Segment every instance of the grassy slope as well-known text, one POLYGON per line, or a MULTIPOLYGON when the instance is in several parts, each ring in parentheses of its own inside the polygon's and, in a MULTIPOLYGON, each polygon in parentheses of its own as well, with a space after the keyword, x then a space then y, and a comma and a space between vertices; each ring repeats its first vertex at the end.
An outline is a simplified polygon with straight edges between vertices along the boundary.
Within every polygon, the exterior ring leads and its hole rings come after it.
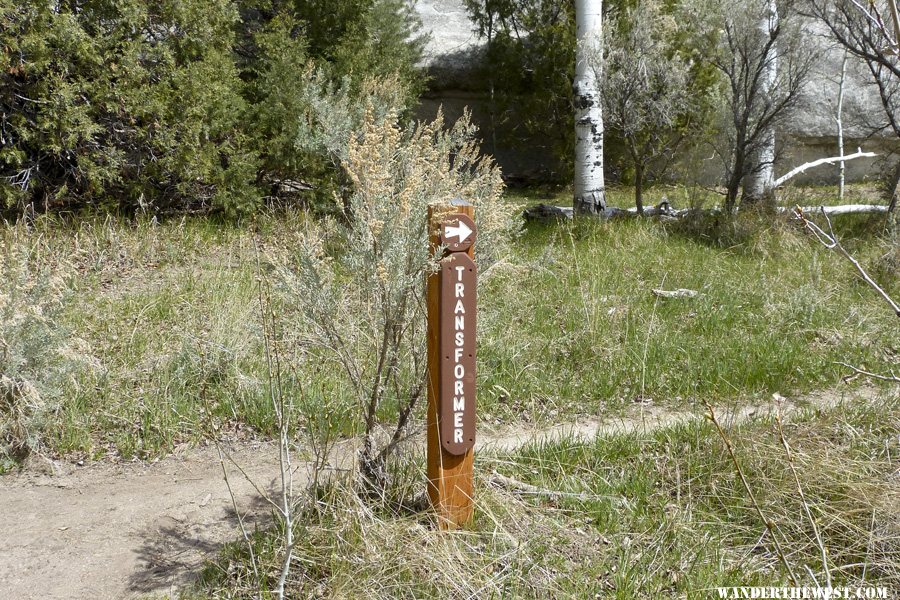
MULTIPOLYGON (((850 267, 786 224, 741 223, 713 244, 714 227, 703 225, 686 232, 669 231, 652 221, 529 228, 517 243, 515 252, 482 276, 479 363, 481 414, 483 424, 565 420, 574 414, 609 412, 640 397, 661 404, 696 404, 700 398, 737 399, 778 391, 784 394, 835 383, 843 372, 833 362, 842 359, 877 370, 896 365, 897 325, 872 292, 855 280, 850 267), (651 288, 695 288, 701 295, 693 300, 655 300, 651 288)), ((189 218, 165 223, 82 222, 75 227, 43 222, 26 237, 20 228, 0 231, 5 240, 34 246, 39 262, 74 275, 74 291, 63 316, 74 352, 88 358, 72 371, 58 406, 47 415, 39 433, 51 451, 93 457, 112 455, 150 457, 169 451, 177 444, 216 434, 252 435, 272 431, 272 416, 266 396, 256 290, 256 249, 249 229, 189 218)), ((291 214, 264 218, 258 223, 264 274, 267 255, 293 252, 303 226, 303 216, 291 214)), ((866 265, 876 265, 885 247, 873 222, 845 221, 848 244, 866 265)), ((340 415, 345 412, 338 382, 323 371, 309 374, 340 415)), ((894 293, 900 292, 895 271, 880 276, 894 293)), ((297 324, 285 316, 281 325, 286 336, 298 335, 297 324)), ((354 426, 347 420, 335 426, 349 434, 354 426)))
MULTIPOLYGON (((562 421, 577 413, 609 412, 640 397, 666 406, 737 400, 777 391, 786 394, 837 382, 842 372, 832 361, 846 360, 881 371, 897 366, 896 321, 845 264, 784 222, 760 224, 749 218, 724 231, 706 222, 672 230, 647 221, 528 228, 511 256, 482 276, 480 360, 481 422, 562 421), (652 287, 697 289, 697 299, 658 301, 649 293, 652 287)), ((783 583, 789 578, 714 429, 702 422, 649 434, 613 437, 589 444, 564 442, 478 458, 478 512, 473 528, 450 536, 434 536, 429 515, 396 507, 422 486, 418 464, 399 472, 389 501, 367 505, 336 489, 300 521, 298 556, 290 584, 296 596, 467 597, 707 597, 713 585, 783 583), (556 493, 535 497, 493 487, 488 480, 493 470, 556 493)), ((5 228, 4 241, 32 245, 41 265, 78 274, 62 320, 70 332, 70 349, 88 358, 72 370, 58 408, 46 415, 39 433, 52 451, 100 457, 106 454, 149 457, 209 435, 252 435, 272 429, 258 327, 256 250, 249 231, 201 219, 161 224, 83 223, 73 228, 43 222, 27 237, 5 228)), ((800 482, 824 540, 835 582, 898 585, 900 501, 896 477, 900 420, 895 390, 873 406, 851 404, 828 413, 808 415, 785 428, 800 482)), ((806 566, 824 583, 824 566, 774 423, 764 420, 730 432, 739 461, 786 550, 788 562, 808 585, 806 566)), ((251 579, 242 545, 234 544, 206 572, 198 597, 253 597, 259 584, 251 579)), ((898 278, 880 257, 889 251, 875 219, 850 219, 839 225, 848 245, 894 294, 900 293, 898 278)), ((260 221, 264 274, 267 255, 291 252, 303 221, 297 214, 260 221)), ((263 531, 254 537, 266 573, 272 573, 281 553, 277 535, 263 531)), ((316 387, 340 416, 341 390, 326 372, 315 372, 316 387)), ((290 336, 298 329, 286 315, 281 325, 290 336)), ((350 433, 352 425, 338 417, 336 427, 350 433)))

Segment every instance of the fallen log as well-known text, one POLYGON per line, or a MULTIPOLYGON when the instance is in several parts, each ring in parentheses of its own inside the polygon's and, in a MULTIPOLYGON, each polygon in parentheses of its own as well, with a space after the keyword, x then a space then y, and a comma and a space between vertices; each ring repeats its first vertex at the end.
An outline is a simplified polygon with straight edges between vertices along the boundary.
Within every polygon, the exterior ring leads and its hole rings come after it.
MULTIPOLYGON (((820 214, 824 211, 827 216, 837 216, 849 214, 859 214, 886 213, 890 211, 890 207, 885 205, 851 204, 849 205, 827 206, 823 207, 819 206, 799 207, 804 213, 816 213, 820 214)), ((782 207, 776 207, 778 213, 790 213, 794 211, 794 208, 782 207)))
MULTIPOLYGON (((783 186, 786 182, 812 168, 827 164, 831 165, 861 158, 870 158, 878 156, 873 152, 865 152, 858 148, 856 153, 840 156, 823 158, 799 165, 774 181, 774 189, 783 186)), ((543 221, 568 220, 574 217, 574 208, 542 204, 524 209, 523 215, 526 220, 543 221)), ((826 213, 830 216, 836 215, 890 212, 895 203, 893 199, 889 206, 873 205, 849 205, 826 207, 826 213)), ((667 198, 663 197, 662 201, 654 207, 645 208, 642 216, 651 217, 679 218, 691 213, 698 209, 685 209, 677 210, 672 207, 667 198)), ((636 216, 639 214, 636 208, 625 209, 614 207, 607 207, 599 217, 608 218, 636 216)), ((780 213, 793 211, 793 208, 777 207, 776 211, 780 213)), ((719 212, 719 208, 708 209, 710 213, 719 212)), ((811 213, 812 209, 803 208, 811 213)))
MULTIPOLYGON (((629 208, 607 207, 598 217, 606 219, 641 216, 648 217, 681 217, 689 213, 693 209, 674 209, 665 197, 658 205, 644 209, 643 215, 639 215, 635 207, 629 208)), ((557 206, 544 204, 539 204, 525 209, 522 213, 526 220, 539 221, 545 221, 568 220, 574 218, 574 211, 572 207, 557 206)))
MULTIPOLYGON (((573 219, 574 214, 572 208, 542 204, 524 209, 523 215, 526 220, 542 222, 573 219)), ((666 201, 655 207, 646 207, 643 217, 656 217, 666 220, 679 219, 691 214, 713 214, 721 212, 721 208, 716 207, 708 209, 675 209, 666 201)), ((853 214, 873 214, 890 212, 890 205, 855 204, 828 206, 824 207, 825 214, 829 216, 839 216, 853 214)), ((607 219, 640 216, 635 208, 626 209, 615 207, 609 207, 597 217, 607 219)), ((805 213, 821 213, 821 207, 800 207, 805 213)), ((775 212, 780 213, 790 213, 795 209, 786 207, 776 207, 775 212)))
POLYGON ((548 222, 546 221, 565 220, 572 219, 574 215, 574 209, 570 207, 555 206, 542 203, 534 206, 525 208, 522 214, 526 220, 548 222))
POLYGON ((603 214, 604 218, 630 217, 641 216, 647 217, 678 218, 687 215, 693 209, 675 209, 667 199, 663 197, 662 201, 655 206, 645 208, 642 214, 638 212, 635 207, 625 209, 614 207, 608 207, 603 214))

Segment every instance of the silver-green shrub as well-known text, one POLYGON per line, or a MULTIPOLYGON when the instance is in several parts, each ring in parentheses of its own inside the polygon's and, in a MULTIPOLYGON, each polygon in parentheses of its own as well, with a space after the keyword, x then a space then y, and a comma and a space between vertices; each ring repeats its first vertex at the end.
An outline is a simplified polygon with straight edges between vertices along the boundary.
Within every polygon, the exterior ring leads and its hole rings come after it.
POLYGON ((17 230, 12 230, 0 243, 0 350, 0 471, 38 449, 44 420, 53 412, 70 359, 65 356, 66 334, 60 323, 60 315, 68 287, 63 277, 37 265, 36 253, 40 248, 17 230))
POLYGON ((342 165, 354 188, 342 219, 309 224, 306 237, 298 241, 295 259, 279 270, 294 307, 306 325, 304 342, 322 360, 334 365, 354 397, 365 438, 359 464, 368 483, 381 487, 385 482, 384 462, 402 437, 414 409, 425 396, 425 279, 437 263, 429 248, 426 218, 429 204, 463 197, 475 206, 478 237, 475 254, 482 270, 503 255, 506 243, 518 228, 513 207, 501 201, 502 183, 499 171, 490 158, 479 155, 474 128, 466 115, 448 130, 440 114, 435 122, 419 124, 404 132, 393 114, 383 117, 371 108, 366 112, 361 129, 351 137, 342 165), (390 418, 391 427, 380 427, 380 422, 390 418))

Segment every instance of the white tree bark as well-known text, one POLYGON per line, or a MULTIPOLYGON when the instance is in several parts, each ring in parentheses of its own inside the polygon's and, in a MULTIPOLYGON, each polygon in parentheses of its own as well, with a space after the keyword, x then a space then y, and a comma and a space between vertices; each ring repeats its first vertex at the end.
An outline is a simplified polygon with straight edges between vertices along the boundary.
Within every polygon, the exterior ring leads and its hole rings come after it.
POLYGON ((601 214, 606 205, 605 196, 603 152, 603 128, 602 105, 599 87, 599 74, 594 66, 603 62, 597 59, 602 56, 602 0, 575 0, 577 37, 576 68, 574 87, 575 119, 574 208, 576 214, 601 214))
POLYGON ((851 205, 827 206, 823 207, 817 206, 797 207, 793 209, 789 209, 786 207, 778 207, 778 212, 793 212, 798 208, 803 212, 807 214, 823 214, 829 216, 840 216, 852 214, 877 214, 889 212, 889 207, 885 205, 849 204, 851 205))
POLYGON ((838 133, 838 146, 839 154, 842 159, 839 164, 839 172, 840 176, 839 185, 839 201, 843 203, 845 192, 845 174, 844 145, 843 122, 842 114, 848 55, 846 49, 843 56, 840 78, 836 114, 836 118, 838 133))
MULTIPOLYGON (((753 151, 749 157, 750 162, 749 171, 744 180, 744 197, 752 202, 772 197, 775 185, 774 167, 775 155, 775 127, 769 126, 762 134, 759 147, 753 151)), ((773 44, 766 61, 758 92, 762 98, 771 97, 776 85, 778 57, 776 48, 773 44)), ((759 25, 762 34, 767 40, 778 25, 778 16, 776 0, 765 0, 766 7, 759 25)))
POLYGON ((809 169, 825 164, 833 164, 839 161, 842 165, 847 161, 854 160, 858 158, 869 158, 876 157, 877 154, 870 152, 864 152, 859 148, 856 153, 849 155, 844 155, 843 148, 840 156, 818 159, 798 166, 779 178, 774 183, 774 187, 779 187, 794 177, 804 172, 809 169))

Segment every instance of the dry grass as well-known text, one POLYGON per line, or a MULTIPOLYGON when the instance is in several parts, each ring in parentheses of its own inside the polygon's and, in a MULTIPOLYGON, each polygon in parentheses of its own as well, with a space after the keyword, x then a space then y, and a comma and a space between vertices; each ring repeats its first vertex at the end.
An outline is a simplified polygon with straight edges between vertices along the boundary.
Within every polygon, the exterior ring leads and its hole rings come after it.
MULTIPOLYGON (((396 485, 382 502, 363 501, 351 488, 333 486, 301 520, 291 591, 295 597, 456 598, 497 597, 706 598, 715 586, 788 584, 788 574, 775 551, 767 527, 754 510, 721 441, 710 423, 700 421, 658 431, 600 439, 591 443, 569 441, 533 446, 509 454, 480 456, 476 465, 478 494, 475 522, 466 530, 441 534, 419 499, 421 475, 415 461, 395 465, 396 485), (526 485, 502 486, 489 474, 496 470, 526 485)), ((869 405, 851 400, 829 412, 804 414, 783 423, 798 477, 792 475, 776 421, 762 420, 727 429, 737 458, 801 585, 826 584, 822 545, 834 585, 877 585, 900 588, 900 398, 896 391, 869 405), (804 503, 817 522, 818 538, 804 514, 804 503)), ((259 592, 249 579, 245 550, 235 544, 205 571, 202 585, 185 597, 250 598, 259 592)), ((263 564, 273 573, 281 550, 278 532, 260 532, 254 540, 263 564)))
MULTIPOLYGON (((786 222, 748 221, 744 242, 726 247, 674 232, 649 221, 530 228, 498 262, 481 273, 479 336, 479 406, 481 423, 488 426, 563 422, 576 416, 614 413, 638 399, 681 408, 708 397, 714 401, 747 400, 832 386, 848 373, 838 360, 880 373, 899 368, 895 317, 887 313, 849 267, 786 222), (650 290, 660 287, 697 289, 696 299, 656 301, 650 290)), ((33 420, 32 437, 50 454, 73 459, 152 458, 212 436, 270 436, 275 430, 275 418, 265 394, 265 369, 255 288, 255 245, 259 243, 263 274, 273 278, 277 264, 289 264, 308 238, 308 217, 298 211, 261 215, 252 226, 189 218, 169 221, 100 219, 65 222, 42 217, 29 229, 9 225, 0 230, 1 243, 27 249, 31 268, 53 278, 65 274, 67 302, 53 314, 53 329, 63 332, 71 362, 45 419, 33 420), (213 419, 208 421, 202 396, 211 403, 213 419)), ((845 245, 893 295, 900 293, 894 262, 897 244, 874 219, 852 219, 835 223, 845 245)), ((326 361, 313 361, 287 385, 310 384, 334 414, 337 435, 356 434, 353 393, 326 361)), ((298 348, 310 334, 301 324, 300 303, 289 295, 273 298, 286 348, 298 348)), ((379 422, 393 422, 402 406, 391 398, 378 410, 379 422)), ((665 190, 670 196, 689 195, 690 190, 665 190)), ((342 247, 326 247, 326 254, 340 253, 342 247)), ((410 421, 424 420, 420 411, 410 421)))

